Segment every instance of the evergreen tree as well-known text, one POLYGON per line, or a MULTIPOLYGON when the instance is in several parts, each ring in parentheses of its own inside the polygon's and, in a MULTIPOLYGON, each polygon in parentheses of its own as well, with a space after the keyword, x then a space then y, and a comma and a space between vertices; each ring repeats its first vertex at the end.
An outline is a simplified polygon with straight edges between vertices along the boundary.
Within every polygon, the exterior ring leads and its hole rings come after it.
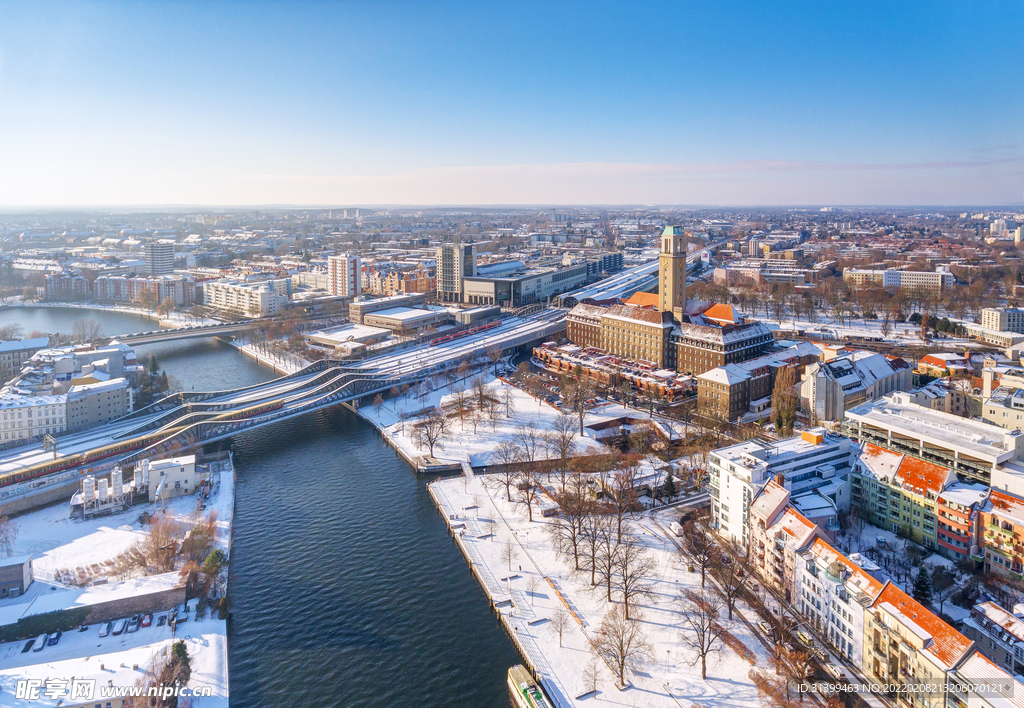
POLYGON ((914 582, 912 593, 913 598, 922 604, 927 606, 931 603, 932 597, 932 584, 930 576, 922 565, 919 570, 914 582))
POLYGON ((666 500, 669 500, 675 496, 677 492, 675 484, 672 476, 670 473, 666 475, 666 479, 662 487, 662 493, 666 500))
POLYGON ((155 377, 159 374, 160 368, 156 356, 152 355, 151 354, 149 364, 149 371, 151 376, 155 377))

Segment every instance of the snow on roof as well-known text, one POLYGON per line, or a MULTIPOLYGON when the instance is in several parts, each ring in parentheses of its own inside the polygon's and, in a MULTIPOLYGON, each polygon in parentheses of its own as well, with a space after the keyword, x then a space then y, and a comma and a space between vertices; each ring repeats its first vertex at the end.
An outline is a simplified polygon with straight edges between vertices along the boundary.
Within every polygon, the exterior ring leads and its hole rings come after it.
POLYGON ((893 479, 903 458, 902 454, 893 452, 870 443, 863 444, 861 455, 859 457, 860 464, 877 479, 893 479))
POLYGON ((759 516, 771 524, 783 506, 788 503, 789 495, 788 491, 772 479, 769 480, 751 503, 749 509, 750 514, 759 516))
POLYGON ((791 498, 791 502, 796 509, 806 517, 811 518, 837 514, 837 506, 833 500, 818 492, 815 488, 805 493, 796 495, 791 498))
POLYGON ((0 353, 20 350, 34 348, 38 349, 48 347, 50 339, 46 337, 21 340, 17 340, 0 342, 0 353))
POLYGON ((925 356, 919 361, 929 364, 940 366, 951 363, 966 364, 968 363, 964 356, 959 354, 946 352, 936 352, 925 356))
POLYGON ((939 501, 959 504, 968 507, 981 502, 985 500, 989 493, 989 486, 975 483, 975 484, 953 483, 939 496, 939 501))
POLYGON ((1024 501, 1006 493, 996 489, 992 489, 987 502, 981 509, 987 513, 991 513, 996 514, 1003 518, 1017 523, 1024 524, 1024 501))
POLYGON ((957 674, 967 682, 990 687, 982 693, 984 705, 994 708, 1024 708, 1024 686, 1019 677, 1015 677, 989 659, 976 647, 957 669, 957 674))
POLYGON ((780 352, 776 352, 752 359, 745 362, 724 365, 700 374, 695 378, 715 383, 737 383, 749 378, 752 372, 763 367, 774 366, 780 366, 806 356, 818 356, 821 350, 811 342, 800 342, 795 345, 780 352))
POLYGON ((816 524, 807 519, 794 508, 790 507, 785 510, 780 520, 769 529, 769 534, 774 535, 783 531, 787 541, 791 541, 796 549, 803 548, 815 534, 818 529, 816 524))
POLYGON ((1019 641, 1024 641, 1024 620, 1015 616, 995 602, 989 601, 981 603, 975 605, 972 611, 972 615, 984 617, 1007 632, 1019 641))
POLYGON ((657 310, 653 310, 625 305, 613 305, 605 310, 602 318, 609 318, 620 319, 630 321, 639 321, 661 327, 672 327, 671 323, 666 321, 668 313, 663 313, 657 310))
POLYGON ((873 598, 882 590, 882 584, 858 565, 835 549, 825 540, 821 538, 816 538, 808 551, 818 558, 826 565, 831 565, 838 562, 844 566, 850 574, 846 581, 861 591, 873 598))
POLYGON ((939 665, 947 669, 952 668, 963 656, 972 644, 970 640, 924 607, 891 582, 887 582, 872 606, 882 609, 924 641, 923 652, 930 654, 939 665))
POLYGON ((381 317, 403 321, 407 320, 411 320, 435 314, 431 310, 403 307, 397 307, 369 313, 365 316, 370 317, 379 318, 381 317))
POLYGON ((951 474, 950 469, 913 457, 905 456, 901 463, 897 472, 896 479, 903 488, 922 495, 928 492, 937 495, 942 491, 951 474))
POLYGON ((30 602, 8 606, 0 616, 0 624, 8 624, 16 622, 22 618, 36 615, 94 605, 167 590, 181 586, 183 582, 176 571, 133 579, 121 582, 54 592, 38 596, 30 602))

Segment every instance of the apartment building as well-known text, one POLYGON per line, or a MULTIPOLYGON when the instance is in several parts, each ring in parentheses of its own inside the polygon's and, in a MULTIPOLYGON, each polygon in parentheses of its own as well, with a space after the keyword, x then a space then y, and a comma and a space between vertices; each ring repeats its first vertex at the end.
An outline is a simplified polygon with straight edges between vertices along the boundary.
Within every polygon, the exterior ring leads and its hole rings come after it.
POLYGON ((1014 675, 1024 674, 1024 621, 1019 614, 1013 614, 994 602, 988 601, 976 605, 972 608, 970 616, 963 621, 963 632, 987 658, 1000 668, 1014 675))
POLYGON ((979 507, 977 525, 977 538, 978 544, 977 555, 972 551, 972 557, 983 560, 984 572, 1007 576, 1024 576, 1024 501, 1001 490, 992 488, 987 500, 979 507))
POLYGON ((444 244, 437 249, 437 271, 436 275, 437 299, 443 302, 463 302, 463 279, 467 277, 473 277, 477 275, 477 253, 476 246, 472 244, 444 244))
POLYGON ((22 439, 37 438, 45 434, 62 433, 66 428, 67 400, 65 395, 36 395, 30 396, 20 395, 4 390, 0 395, 0 432, 3 442, 22 439))
POLYGON ((971 363, 967 357, 955 353, 941 352, 926 355, 918 361, 917 370, 925 374, 938 377, 949 376, 954 378, 970 376, 973 370, 971 363))
POLYGON ((866 442, 853 466, 852 493, 856 506, 862 515, 874 525, 902 534, 927 548, 936 548, 938 501, 940 494, 957 479, 952 470, 908 455, 894 452, 866 442))
POLYGON ((174 243, 146 242, 143 248, 146 267, 146 273, 150 275, 166 275, 172 273, 174 269, 174 243))
POLYGON ((273 280, 250 282, 243 282, 232 280, 213 281, 204 284, 203 288, 205 305, 225 311, 237 312, 249 317, 263 317, 276 316, 284 311, 289 299, 285 293, 290 290, 291 280, 287 278, 273 280))
POLYGON ((793 589, 796 576, 799 553, 809 547, 814 540, 823 537, 820 529, 788 504, 788 494, 783 497, 786 490, 779 485, 772 483, 750 505, 750 535, 749 554, 751 562, 765 584, 784 596, 787 602, 793 602, 793 589))
POLYGON ((800 382, 800 394, 801 410, 814 422, 834 421, 841 420, 845 412, 851 408, 891 392, 910 390, 913 380, 913 373, 909 364, 900 358, 862 350, 844 354, 824 362, 811 363, 806 368, 800 382))
POLYGON ((712 499, 712 512, 714 524, 721 535, 745 547, 749 541, 749 508, 756 494, 771 479, 787 490, 794 499, 813 490, 832 501, 840 514, 850 505, 850 471, 855 458, 855 448, 847 438, 831 434, 820 427, 774 443, 752 440, 719 449, 709 455, 709 489, 712 499))
POLYGON ((973 644, 969 639, 944 622, 891 582, 887 582, 865 614, 865 672, 869 681, 896 684, 925 684, 936 687, 935 691, 904 692, 896 694, 897 705, 913 708, 940 708, 947 705, 946 685, 949 674, 967 655, 973 644))
POLYGON ((106 381, 73 385, 66 395, 67 406, 66 421, 66 428, 70 431, 86 429, 109 422, 133 412, 133 397, 130 383, 126 379, 118 378, 106 381))
POLYGON ((21 371, 23 364, 29 360, 34 354, 49 345, 49 338, 43 337, 30 339, 0 342, 0 382, 8 380, 21 371))
POLYGON ((800 551, 795 568, 793 604, 818 634, 832 646, 835 652, 857 666, 864 666, 864 633, 866 612, 883 588, 882 583, 838 551, 821 537, 814 539, 807 548, 800 551))
POLYGON ((979 484, 954 483, 949 486, 939 495, 937 509, 938 520, 937 539, 937 548, 940 554, 954 561, 965 561, 969 559, 976 542, 978 511, 988 498, 990 491, 989 487, 979 484))
POLYGON ((357 255, 342 254, 328 256, 328 291, 333 295, 353 298, 362 294, 361 261, 357 255))
MULTIPOLYGON (((746 322, 741 319, 737 322, 718 322, 702 316, 703 323, 681 322, 669 332, 669 347, 670 365, 678 371, 693 374, 700 374, 721 366, 745 362, 762 355, 773 347, 775 340, 770 330, 761 322, 746 322)), ((724 306, 714 305, 711 310, 724 306)))
POLYGON ((948 682, 949 690, 947 705, 957 708, 1016 708, 1020 703, 1020 697, 1024 695, 1024 686, 1019 675, 1015 675, 999 666, 976 647, 970 651, 967 657, 950 673, 948 682))
POLYGON ((953 470, 965 479, 988 485, 996 468, 1005 463, 1024 460, 1024 433, 1013 430, 1005 430, 989 424, 927 408, 913 403, 909 394, 897 392, 847 411, 842 424, 842 432, 860 443, 871 443, 890 450, 922 459, 953 470))

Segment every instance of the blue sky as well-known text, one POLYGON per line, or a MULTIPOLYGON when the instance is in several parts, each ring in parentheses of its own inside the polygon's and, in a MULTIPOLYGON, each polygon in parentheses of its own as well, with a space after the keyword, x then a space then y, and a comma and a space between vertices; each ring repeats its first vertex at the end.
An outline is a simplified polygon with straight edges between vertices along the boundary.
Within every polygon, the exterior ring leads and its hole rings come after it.
POLYGON ((0 205, 305 204, 488 204, 545 203, 774 204, 1003 204, 1024 202, 1023 2, 736 2, 478 2, 259 2, 0 3, 0 205))

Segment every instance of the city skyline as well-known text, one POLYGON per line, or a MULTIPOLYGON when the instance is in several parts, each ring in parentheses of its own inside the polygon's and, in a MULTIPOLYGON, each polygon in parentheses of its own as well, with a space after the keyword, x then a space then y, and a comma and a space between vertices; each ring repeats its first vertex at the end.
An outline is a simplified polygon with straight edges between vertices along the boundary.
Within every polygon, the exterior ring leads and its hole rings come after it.
POLYGON ((541 4, 311 3, 281 8, 265 4, 99 3, 0 8, 9 31, 0 42, 0 98, 10 109, 0 116, 0 208, 81 206, 659 204, 686 205, 1016 205, 1024 202, 1024 101, 1012 90, 1024 60, 1000 32, 1024 19, 1020 3, 875 5, 846 8, 761 7, 748 2, 713 8, 691 5, 541 4))

